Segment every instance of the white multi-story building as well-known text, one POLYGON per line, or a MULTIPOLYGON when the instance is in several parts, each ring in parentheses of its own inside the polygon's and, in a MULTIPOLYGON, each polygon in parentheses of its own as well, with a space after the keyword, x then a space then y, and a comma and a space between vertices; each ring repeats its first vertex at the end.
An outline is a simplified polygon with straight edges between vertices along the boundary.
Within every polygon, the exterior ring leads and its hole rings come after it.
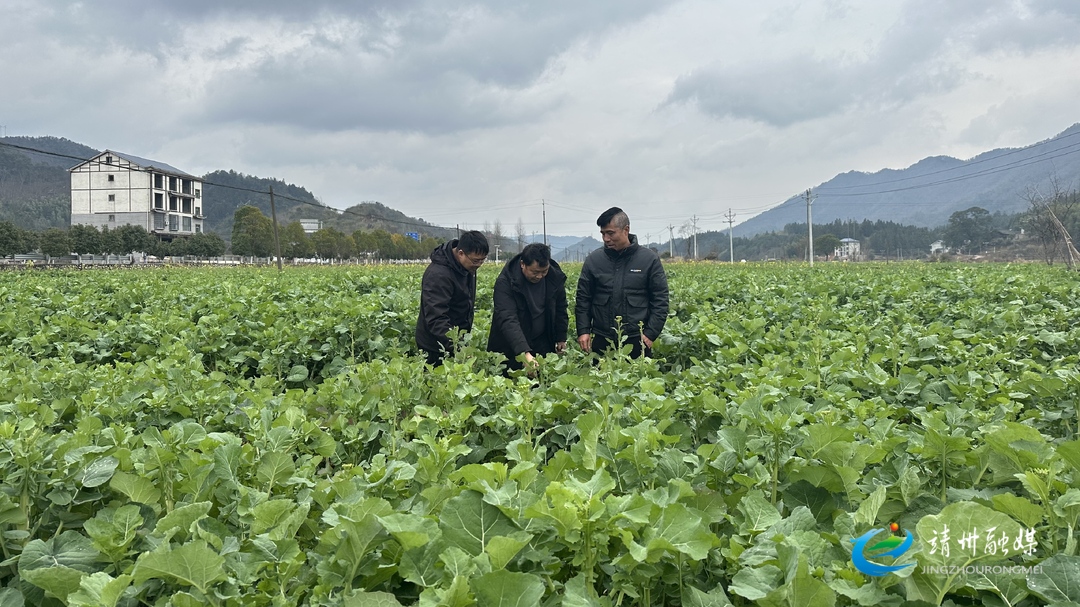
POLYGON ((138 225, 168 241, 179 235, 191 235, 203 232, 202 180, 167 164, 130 155, 107 150, 71 169, 71 225, 82 224, 113 229, 123 225, 138 225))
POLYGON ((850 238, 845 238, 840 241, 841 245, 834 250, 834 256, 838 259, 857 260, 861 252, 861 244, 858 240, 850 238))

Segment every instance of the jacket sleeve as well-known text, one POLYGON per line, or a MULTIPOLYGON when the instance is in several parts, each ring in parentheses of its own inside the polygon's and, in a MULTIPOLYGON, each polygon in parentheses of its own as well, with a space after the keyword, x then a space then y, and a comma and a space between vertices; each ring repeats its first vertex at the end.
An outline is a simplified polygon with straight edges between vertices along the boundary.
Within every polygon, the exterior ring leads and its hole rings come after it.
POLYGON ((649 315, 643 331, 644 335, 651 340, 657 339, 664 328, 669 311, 669 289, 666 274, 659 258, 655 258, 650 269, 649 282, 649 315))
POLYGON ((530 351, 529 345, 517 316, 517 306, 509 280, 501 274, 495 284, 493 294, 493 314, 492 325, 500 332, 515 355, 530 351))
POLYGON ((454 292, 454 286, 452 278, 437 270, 432 272, 422 284, 422 291, 425 321, 428 329, 442 348, 448 351, 453 346, 448 334, 452 327, 450 316, 450 307, 454 292))
POLYGON ((569 323, 568 312, 568 305, 566 293, 565 282, 557 291, 555 295, 555 321, 554 334, 556 339, 556 343, 566 340, 567 336, 569 323))
POLYGON ((591 333, 593 326, 593 320, 590 315, 591 304, 593 288, 593 282, 592 275, 588 259, 586 261, 582 268, 577 285, 575 307, 576 329, 577 335, 579 336, 591 333))

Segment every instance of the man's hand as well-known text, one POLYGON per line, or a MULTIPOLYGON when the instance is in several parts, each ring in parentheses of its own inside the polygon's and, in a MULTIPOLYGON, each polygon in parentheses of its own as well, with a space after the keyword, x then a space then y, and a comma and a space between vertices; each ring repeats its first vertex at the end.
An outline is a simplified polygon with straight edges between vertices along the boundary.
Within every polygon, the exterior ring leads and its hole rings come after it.
POLYGON ((651 348, 654 342, 642 333, 641 338, 642 342, 646 348, 651 348))
POLYGON ((565 352, 567 344, 564 340, 561 342, 557 342, 555 346, 555 353, 561 354, 565 352))
POLYGON ((539 362, 530 352, 525 352, 524 355, 525 360, 524 367, 526 369, 528 377, 534 377, 539 368, 539 362))
POLYGON ((590 334, 586 334, 578 336, 578 342, 583 351, 587 353, 591 352, 591 347, 592 339, 590 334))

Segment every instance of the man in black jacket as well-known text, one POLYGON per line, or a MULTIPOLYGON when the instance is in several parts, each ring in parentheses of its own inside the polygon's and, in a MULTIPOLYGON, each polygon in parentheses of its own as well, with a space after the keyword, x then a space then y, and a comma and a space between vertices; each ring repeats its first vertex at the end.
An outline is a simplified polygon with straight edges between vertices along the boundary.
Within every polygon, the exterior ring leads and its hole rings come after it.
POLYGON ((565 351, 569 319, 565 287, 566 277, 557 263, 551 259, 549 246, 540 243, 531 243, 505 265, 494 285, 492 324, 487 347, 489 351, 502 353, 506 358, 509 369, 520 369, 524 366, 516 358, 524 354, 525 364, 535 369, 537 355, 565 351))
POLYGON ((449 334, 453 329, 472 330, 476 291, 476 271, 485 261, 489 251, 489 246, 485 236, 480 231, 470 231, 462 234, 459 238, 439 246, 431 253, 431 262, 422 276, 420 307, 415 336, 419 349, 426 354, 428 364, 441 365, 444 356, 454 350, 449 334))
POLYGON ((578 282, 575 309, 578 343, 585 352, 602 352, 614 344, 616 337, 616 318, 621 317, 620 329, 623 337, 632 347, 631 356, 650 355, 652 345, 662 332, 668 314, 669 298, 667 279, 658 255, 653 251, 638 244, 636 236, 630 233, 630 224, 627 216, 619 207, 612 207, 599 216, 597 221, 605 246, 592 252, 585 260, 578 282))

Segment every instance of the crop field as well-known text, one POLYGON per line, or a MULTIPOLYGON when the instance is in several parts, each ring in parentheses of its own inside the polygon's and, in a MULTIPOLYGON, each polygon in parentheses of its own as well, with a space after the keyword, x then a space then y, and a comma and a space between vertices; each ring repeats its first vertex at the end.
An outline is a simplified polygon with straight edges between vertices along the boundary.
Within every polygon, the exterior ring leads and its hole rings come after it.
MULTIPOLYGON (((120 606, 166 605, 523 606, 743 606, 783 607, 975 605, 1080 605, 1080 275, 1041 265, 671 265, 672 315, 651 361, 612 356, 595 363, 578 350, 545 359, 538 378, 502 376, 495 356, 485 352, 495 266, 480 269, 477 326, 451 362, 426 370, 412 343, 422 267, 135 270, 0 272, 0 607, 31 605, 120 606)), ((580 267, 568 267, 570 287, 580 267)))

